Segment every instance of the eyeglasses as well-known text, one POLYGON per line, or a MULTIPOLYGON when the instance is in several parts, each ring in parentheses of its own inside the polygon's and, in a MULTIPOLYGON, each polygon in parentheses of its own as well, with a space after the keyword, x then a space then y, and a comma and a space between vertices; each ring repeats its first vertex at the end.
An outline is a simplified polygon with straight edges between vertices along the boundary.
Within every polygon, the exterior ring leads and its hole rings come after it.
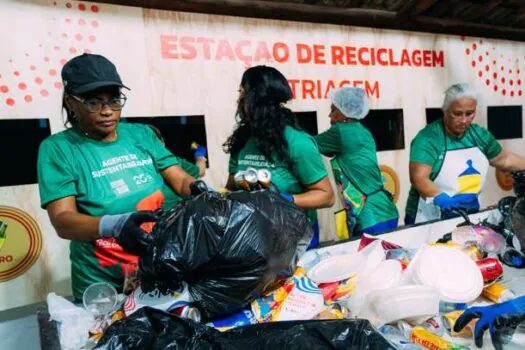
POLYGON ((87 99, 83 99, 77 96, 69 95, 74 99, 84 104, 88 111, 92 113, 97 113, 101 111, 105 107, 103 106, 108 106, 111 110, 116 111, 120 111, 124 106, 127 100, 126 96, 122 95, 120 97, 114 98, 108 101, 104 101, 100 99, 96 98, 87 99))

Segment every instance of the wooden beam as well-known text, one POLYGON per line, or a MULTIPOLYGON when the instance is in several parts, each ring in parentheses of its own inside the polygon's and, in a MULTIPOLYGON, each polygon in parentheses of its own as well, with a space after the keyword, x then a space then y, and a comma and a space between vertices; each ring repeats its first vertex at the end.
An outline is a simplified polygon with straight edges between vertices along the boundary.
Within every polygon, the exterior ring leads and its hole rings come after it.
POLYGON ((480 19, 488 14, 494 10, 508 0, 494 0, 489 3, 485 4, 485 7, 480 11, 472 11, 469 13, 463 15, 462 20, 470 22, 473 21, 480 19))
POLYGON ((416 17, 420 15, 434 5, 439 0, 408 0, 404 6, 398 12, 398 17, 416 17))
MULTIPOLYGON (((370 9, 354 8, 339 8, 315 5, 306 5, 273 1, 245 0, 96 0, 92 2, 106 3, 164 10, 259 18, 330 24, 359 26, 389 29, 407 30, 420 32, 472 36, 520 41, 525 41, 525 28, 494 26, 448 19, 419 16, 412 17, 408 20, 403 20, 399 18, 396 12, 370 9)), ((414 9, 415 13, 421 13, 434 4, 436 0, 421 0, 414 9)))

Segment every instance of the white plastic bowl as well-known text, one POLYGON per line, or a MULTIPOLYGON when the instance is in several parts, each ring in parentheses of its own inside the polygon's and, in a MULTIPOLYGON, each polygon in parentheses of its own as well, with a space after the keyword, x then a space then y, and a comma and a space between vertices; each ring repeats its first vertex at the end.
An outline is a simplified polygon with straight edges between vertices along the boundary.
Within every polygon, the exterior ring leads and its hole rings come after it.
POLYGON ((439 312, 440 293, 436 288, 428 286, 416 285, 410 286, 400 286, 371 292, 368 297, 368 303, 375 314, 381 319, 382 323, 391 323, 400 320, 406 320, 414 324, 420 323, 438 314, 439 312))

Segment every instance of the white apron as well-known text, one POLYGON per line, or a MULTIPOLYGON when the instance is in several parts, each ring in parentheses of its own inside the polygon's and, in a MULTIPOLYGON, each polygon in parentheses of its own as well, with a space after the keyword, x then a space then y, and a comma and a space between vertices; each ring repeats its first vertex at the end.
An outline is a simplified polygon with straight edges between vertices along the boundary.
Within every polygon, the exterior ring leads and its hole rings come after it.
MULTIPOLYGON (((489 161, 483 152, 476 146, 461 149, 451 150, 447 150, 447 141, 446 132, 444 129, 445 137, 445 150, 443 163, 439 171, 433 181, 436 186, 440 189, 440 193, 445 192, 451 197, 457 194, 471 194, 477 197, 484 186, 489 167, 489 161)), ((415 223, 419 223, 442 218, 440 208, 422 197, 420 197, 416 216, 415 223)))

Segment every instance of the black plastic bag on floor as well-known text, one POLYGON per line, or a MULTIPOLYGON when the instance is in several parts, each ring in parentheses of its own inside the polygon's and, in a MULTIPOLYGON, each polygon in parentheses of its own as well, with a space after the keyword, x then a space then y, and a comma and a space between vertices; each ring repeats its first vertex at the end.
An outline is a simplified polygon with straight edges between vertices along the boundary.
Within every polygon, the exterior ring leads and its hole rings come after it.
POLYGON ((96 349, 117 350, 152 349, 150 350, 179 349, 247 349, 251 350, 302 349, 396 349, 366 320, 321 320, 267 323, 233 329, 226 332, 220 332, 214 329, 187 319, 183 319, 151 308, 142 308, 130 316, 111 325, 100 340, 96 349))
POLYGON ((261 294, 268 285, 274 281, 277 276, 289 277, 295 270, 296 255, 305 249, 313 234, 309 220, 303 211, 270 191, 258 191, 256 192, 234 192, 226 195, 215 192, 206 192, 170 211, 164 214, 153 230, 155 241, 141 259, 139 265, 139 277, 143 292, 150 292, 157 289, 164 293, 178 290, 184 280, 188 284, 193 303, 206 319, 217 318, 234 312, 244 307, 261 294))

